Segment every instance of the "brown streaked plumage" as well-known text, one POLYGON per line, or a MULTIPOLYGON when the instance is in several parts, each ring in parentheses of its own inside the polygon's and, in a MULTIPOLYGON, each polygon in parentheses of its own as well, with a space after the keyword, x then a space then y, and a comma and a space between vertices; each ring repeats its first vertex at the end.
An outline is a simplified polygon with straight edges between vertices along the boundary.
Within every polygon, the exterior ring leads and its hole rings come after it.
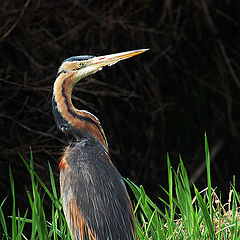
POLYGON ((77 110, 73 105, 71 99, 72 91, 75 84, 82 78, 101 70, 105 66, 110 66, 120 61, 147 51, 147 49, 138 50, 96 57, 92 56, 77 56, 66 59, 59 68, 56 80, 54 84, 52 103, 53 114, 59 128, 63 131, 73 135, 77 139, 70 146, 66 148, 63 155, 60 160, 59 168, 60 172, 60 186, 63 208, 66 219, 73 238, 77 240, 134 240, 136 235, 133 211, 131 203, 123 181, 121 176, 112 163, 108 151, 108 145, 106 137, 102 127, 98 119, 92 114, 83 110, 77 110))

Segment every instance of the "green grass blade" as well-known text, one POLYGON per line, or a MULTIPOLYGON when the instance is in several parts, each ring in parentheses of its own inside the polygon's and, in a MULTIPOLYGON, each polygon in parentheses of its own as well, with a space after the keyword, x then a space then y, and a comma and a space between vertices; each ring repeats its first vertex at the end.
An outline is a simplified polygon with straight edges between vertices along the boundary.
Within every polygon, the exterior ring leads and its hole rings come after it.
POLYGON ((211 164, 210 157, 210 153, 208 143, 207 136, 205 132, 205 156, 206 160, 207 174, 207 180, 208 188, 207 193, 208 191, 209 206, 210 214, 212 219, 213 219, 213 215, 212 202, 212 192, 211 179, 210 164, 211 164))
MULTIPOLYGON (((139 187, 131 181, 129 179, 125 179, 124 177, 124 179, 127 183, 133 192, 137 200, 138 199, 139 199, 141 195, 140 187, 139 187)), ((163 217, 165 216, 156 205, 156 204, 153 203, 150 198, 146 195, 146 200, 150 207, 153 207, 151 208, 156 209, 157 212, 163 217)), ((152 215, 151 213, 150 217, 152 215)))
MULTIPOLYGON (((0 220, 3 231, 3 233, 5 236, 9 236, 8 235, 7 227, 4 214, 2 210, 2 206, 3 206, 7 198, 7 196, 2 202, 0 206, 0 220)), ((0 233, 1 235, 1 230, 0 233)))
POLYGON ((23 218, 20 218, 20 214, 19 213, 18 219, 19 225, 18 229, 18 233, 17 238, 20 239, 21 239, 22 234, 23 236, 23 231, 26 221, 26 219, 28 211, 27 209, 26 211, 23 218))
POLYGON ((56 198, 54 199, 58 199, 56 187, 54 177, 51 166, 50 166, 49 162, 48 162, 50 177, 51 185, 53 193, 53 196, 56 198))
POLYGON ((14 182, 12 172, 10 166, 9 167, 9 171, 10 183, 12 194, 12 238, 15 239, 16 239, 17 234, 17 230, 16 215, 16 208, 15 210, 16 206, 15 193, 14 182))
POLYGON ((213 222, 210 216, 211 216, 208 211, 207 206, 200 194, 194 184, 194 188, 197 200, 200 207, 202 211, 204 220, 210 236, 210 240, 211 239, 215 240, 216 239, 216 235, 214 229, 213 222))
MULTIPOLYGON (((31 174, 32 171, 33 175, 44 190, 53 203, 55 204, 56 208, 61 209, 62 207, 62 206, 58 199, 53 196, 47 187, 43 182, 41 179, 34 170, 33 168, 33 164, 31 164, 31 162, 34 162, 30 160, 30 166, 29 165, 26 161, 21 154, 20 155, 19 153, 20 157, 24 163, 30 174, 31 174)), ((51 178, 50 176, 51 184, 53 184, 52 181, 54 181, 53 175, 51 178)), ((56 193, 55 191, 54 196, 56 193)), ((57 189, 55 187, 53 188, 57 189)), ((55 181, 54 184, 55 185, 55 181)))
POLYGON ((169 195, 169 200, 170 216, 170 217, 173 222, 174 217, 174 213, 173 200, 173 185, 172 174, 172 170, 169 157, 169 154, 167 154, 167 165, 168 173, 168 177, 169 193, 168 191, 169 195))

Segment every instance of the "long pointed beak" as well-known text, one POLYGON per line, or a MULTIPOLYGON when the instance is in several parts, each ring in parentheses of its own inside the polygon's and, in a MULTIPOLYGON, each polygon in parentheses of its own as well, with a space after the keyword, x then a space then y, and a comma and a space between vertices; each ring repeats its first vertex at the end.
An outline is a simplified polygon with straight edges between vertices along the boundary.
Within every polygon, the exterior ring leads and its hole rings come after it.
POLYGON ((122 60, 135 56, 144 52, 148 51, 150 49, 139 49, 141 50, 136 50, 123 52, 114 54, 106 55, 92 58, 90 62, 90 64, 96 66, 97 68, 101 68, 105 66, 111 66, 116 63, 122 60))

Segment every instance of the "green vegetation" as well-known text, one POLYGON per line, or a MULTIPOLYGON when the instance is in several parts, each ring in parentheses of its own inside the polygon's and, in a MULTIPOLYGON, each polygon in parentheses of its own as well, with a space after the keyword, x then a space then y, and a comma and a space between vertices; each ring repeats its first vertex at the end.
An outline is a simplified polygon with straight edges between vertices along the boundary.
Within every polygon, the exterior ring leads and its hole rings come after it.
MULTIPOLYGON (((227 205, 223 205, 211 185, 210 166, 210 157, 207 140, 205 138, 205 151, 207 167, 207 188, 200 192, 193 184, 193 189, 191 190, 186 170, 180 156, 180 163, 179 168, 176 172, 172 170, 169 158, 167 158, 168 170, 168 189, 162 188, 168 197, 168 201, 159 198, 164 205, 164 211, 161 211, 150 199, 146 194, 142 186, 139 187, 130 181, 126 180, 133 192, 136 198, 135 206, 136 224, 138 235, 140 240, 175 239, 214 239, 218 240, 223 239, 240 239, 240 215, 239 211, 240 199, 240 195, 235 191, 234 182, 231 188, 229 201, 227 205)), ((25 191, 29 201, 30 208, 22 217, 16 208, 14 184, 11 168, 9 168, 10 182, 12 193, 12 203, 13 207, 11 219, 11 228, 7 228, 6 217, 2 209, 6 199, 4 199, 0 206, 0 218, 1 226, 0 239, 37 239, 41 240, 50 239, 70 239, 70 235, 62 210, 61 202, 57 194, 52 170, 49 164, 49 169, 51 184, 51 189, 50 191, 34 171, 33 159, 31 155, 30 165, 22 158, 31 176, 32 186, 31 192, 25 191), (46 196, 50 198, 52 203, 52 210, 51 219, 46 219, 43 203, 46 196), (31 225, 31 236, 25 236, 24 230, 26 225, 31 225), (31 217, 29 218, 29 212, 31 212, 31 217)))
POLYGON ((32 154, 30 160, 30 165, 21 157, 26 166, 27 167, 31 177, 32 188, 30 193, 27 189, 26 192, 26 196, 29 200, 30 210, 26 211, 23 217, 20 216, 19 211, 20 210, 16 211, 15 206, 15 194, 13 177, 11 171, 9 167, 10 183, 12 191, 12 204, 13 206, 11 220, 11 228, 8 229, 6 223, 6 217, 2 211, 2 207, 6 199, 5 198, 0 207, 0 220, 2 227, 2 234, 0 231, 0 239, 11 239, 15 240, 26 239, 37 239, 41 240, 52 239, 70 239, 70 233, 68 229, 67 224, 63 215, 61 202, 57 194, 55 183, 52 170, 49 164, 49 169, 51 184, 51 189, 50 191, 35 172, 34 169, 32 154), (51 199, 52 209, 51 220, 47 220, 45 216, 44 206, 43 205, 46 195, 51 199), (24 229, 28 223, 31 227, 31 236, 25 236, 24 229), (31 217, 27 219, 28 212, 32 211, 31 212, 31 217))
POLYGON ((142 186, 138 187, 134 183, 127 181, 138 201, 135 208, 135 214, 137 215, 136 222, 139 239, 143 240, 154 239, 212 239, 216 240, 235 239, 240 239, 240 211, 239 213, 240 195, 235 191, 234 183, 231 187, 232 189, 229 194, 230 198, 227 205, 223 205, 211 185, 210 164, 210 156, 208 146, 207 139, 205 136, 205 152, 207 167, 207 179, 208 187, 202 191, 200 193, 194 184, 193 189, 194 194, 192 194, 186 170, 180 156, 180 165, 178 171, 174 172, 171 167, 169 158, 167 158, 168 168, 168 180, 169 186, 168 190, 163 188, 168 197, 168 203, 161 198, 158 198, 165 204, 165 211, 163 212, 154 204, 146 194, 142 186))

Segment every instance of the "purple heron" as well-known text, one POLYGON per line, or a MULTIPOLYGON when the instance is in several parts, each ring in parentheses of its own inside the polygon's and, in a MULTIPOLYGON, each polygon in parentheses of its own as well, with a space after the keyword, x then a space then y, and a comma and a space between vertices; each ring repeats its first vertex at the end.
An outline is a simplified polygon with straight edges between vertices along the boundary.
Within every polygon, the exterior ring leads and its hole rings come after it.
POLYGON ((76 109, 73 105, 71 99, 72 91, 75 84, 83 78, 99 71, 105 66, 110 66, 120 61, 144 52, 149 49, 136 50, 97 57, 88 55, 71 57, 63 61, 58 71, 54 85, 52 101, 52 109, 55 120, 59 128, 63 131, 74 136, 75 141, 68 146, 64 152, 59 165, 60 173, 60 187, 63 209, 72 237, 77 240, 131 240, 136 239, 135 223, 132 206, 125 186, 122 177, 111 161, 109 154, 108 145, 106 137, 102 127, 98 119, 88 111, 76 109))

